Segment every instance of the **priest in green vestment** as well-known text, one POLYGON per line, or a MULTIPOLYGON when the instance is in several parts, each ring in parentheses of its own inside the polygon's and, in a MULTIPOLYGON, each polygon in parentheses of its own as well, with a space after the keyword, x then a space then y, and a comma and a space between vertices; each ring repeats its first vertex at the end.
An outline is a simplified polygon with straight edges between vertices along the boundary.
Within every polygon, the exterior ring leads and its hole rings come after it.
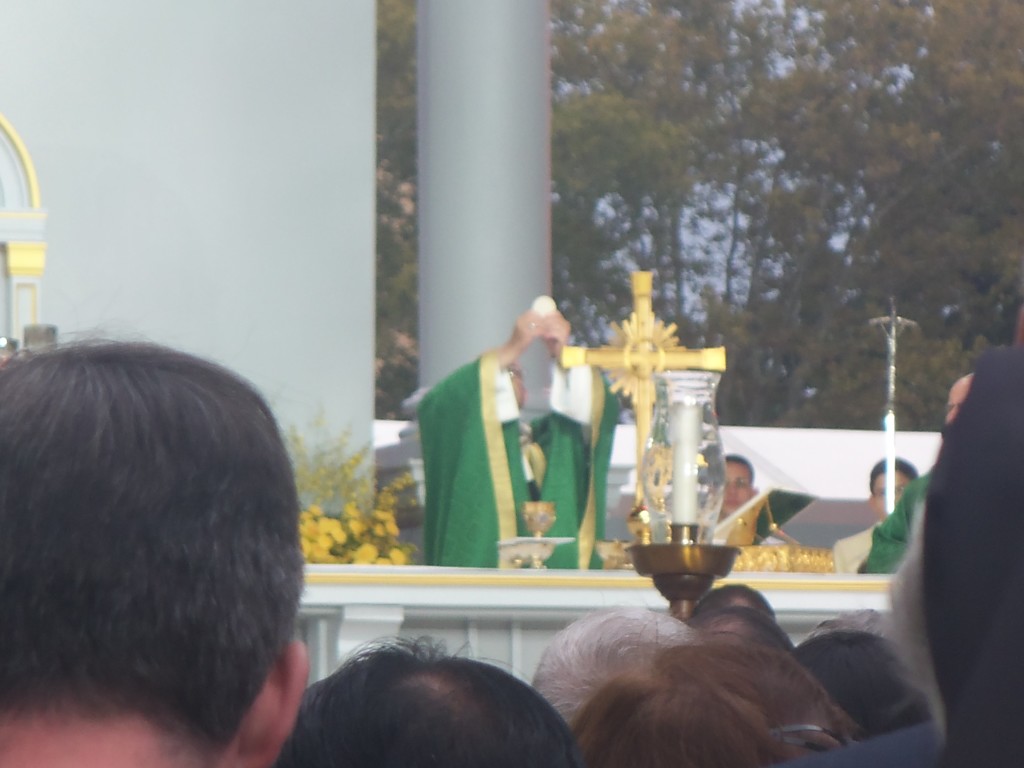
MULTIPOLYGON (((923 513, 930 483, 930 471, 908 484, 890 516, 874 528, 871 549, 863 566, 864 573, 892 573, 897 570, 907 549, 911 535, 915 529, 915 519, 923 513)), ((949 390, 946 406, 945 423, 947 427, 955 420, 961 405, 968 395, 974 374, 968 374, 957 379, 949 390)))
POLYGON ((555 361, 571 332, 567 320, 550 304, 539 303, 519 317, 509 341, 452 373, 426 393, 418 408, 420 435, 426 487, 424 549, 427 565, 497 567, 499 540, 528 535, 522 516, 523 503, 532 500, 554 501, 557 519, 546 536, 575 538, 575 542, 559 545, 547 562, 549 568, 583 569, 601 566, 593 545, 604 536, 606 482, 619 406, 599 371, 586 367, 564 370, 555 365, 551 389, 551 412, 528 427, 520 423, 519 412, 526 396, 517 360, 529 345, 541 338, 555 361))

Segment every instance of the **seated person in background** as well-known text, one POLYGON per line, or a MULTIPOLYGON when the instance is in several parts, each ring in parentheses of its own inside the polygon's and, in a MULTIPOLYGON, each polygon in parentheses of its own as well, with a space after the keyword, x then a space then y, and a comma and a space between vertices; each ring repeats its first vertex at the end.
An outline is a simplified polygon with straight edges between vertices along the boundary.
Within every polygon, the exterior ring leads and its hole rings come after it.
POLYGON ((775 616, 774 610, 762 593, 744 584, 726 584, 712 589, 699 600, 694 609, 694 615, 727 606, 740 606, 762 611, 774 620, 775 616))
POLYGON ((304 696, 294 732, 281 752, 275 768, 524 768, 584 768, 575 741, 565 721, 533 688, 496 666, 472 659, 451 657, 425 639, 418 641, 397 640, 366 645, 327 678, 312 685, 304 696))
POLYGON ((291 463, 270 409, 251 385, 221 367, 169 349, 143 344, 91 343, 59 347, 14 360, 0 372, 0 603, 0 765, 33 767, 264 768, 272 763, 291 728, 309 674, 304 647, 293 639, 304 568, 298 541, 298 503, 291 463))
POLYGON ((794 657, 819 680, 831 697, 858 724, 863 739, 930 721, 930 715, 923 695, 909 683, 907 672, 890 642, 881 636, 863 631, 835 630, 819 634, 800 643, 794 651, 794 657))
POLYGON ((724 605, 720 607, 695 613, 687 622, 690 627, 698 631, 702 642, 729 643, 743 646, 754 644, 786 652, 792 651, 793 643, 785 631, 779 626, 774 617, 760 610, 739 605, 724 605))
MULTIPOLYGON (((1024 501, 1024 476, 1020 466, 1024 448, 1024 350, 1018 348, 987 351, 979 361, 975 378, 960 379, 951 390, 943 445, 932 473, 918 478, 927 484, 928 513, 904 516, 903 525, 913 527, 892 586, 893 635, 902 659, 927 699, 934 723, 905 728, 852 746, 844 754, 809 757, 792 763, 793 768, 932 768, 936 766, 1024 766, 1024 733, 1018 724, 1024 679, 1019 661, 1024 632, 1019 596, 1024 577, 1018 550, 1024 531, 1020 508, 1024 501)), ((910 495, 909 487, 890 522, 910 495)))
POLYGON ((533 678, 533 685, 569 722, 583 701, 612 676, 630 669, 648 666, 658 651, 667 647, 695 642, 698 634, 685 624, 666 614, 639 607, 616 607, 587 614, 557 633, 544 651, 533 678))
MULTIPOLYGON (((930 482, 930 473, 921 476, 909 484, 893 512, 879 525, 874 528, 871 547, 863 568, 865 573, 891 573, 896 570, 906 550, 915 519, 923 509, 930 482)), ((955 420, 970 390, 973 377, 969 374, 955 381, 949 392, 946 407, 944 433, 955 420)))
POLYGON ((789 654, 758 647, 743 648, 729 645, 699 645, 670 648, 660 653, 649 669, 637 669, 613 678, 583 705, 572 724, 588 768, 761 768, 813 750, 836 748, 853 736, 854 727, 847 716, 832 702, 818 683, 789 654))
POLYGON ((745 504, 757 494, 757 490, 754 484, 754 468, 750 461, 740 454, 727 454, 725 458, 726 466, 726 480, 722 508, 718 520, 723 520, 745 504))
POLYGON ((528 534, 520 513, 524 502, 531 500, 555 501, 557 520, 547 535, 574 537, 577 541, 559 546, 545 564, 553 568, 601 568, 600 559, 594 550, 595 542, 603 538, 607 476, 618 409, 617 399, 610 394, 599 371, 586 367, 564 370, 555 364, 551 389, 552 413, 525 429, 518 419, 526 394, 517 360, 533 341, 543 340, 553 361, 557 361, 571 331, 568 323, 553 305, 543 305, 540 297, 533 308, 520 315, 507 343, 454 372, 424 395, 418 409, 426 488, 424 538, 425 561, 431 565, 482 567, 498 566, 497 541, 528 534))
MULTIPOLYGON (((888 517, 886 506, 886 461, 882 459, 872 467, 869 478, 869 484, 870 496, 868 502, 880 522, 888 517)), ((912 464, 904 459, 896 457, 895 462, 895 499, 897 503, 908 483, 918 478, 918 471, 912 464)))
MULTIPOLYGON (((874 536, 874 527, 887 519, 886 496, 886 463, 884 459, 874 465, 869 476, 869 494, 868 502, 878 521, 870 527, 853 535, 837 540, 833 547, 833 557, 836 571, 842 573, 860 572, 871 549, 874 536)), ((917 469, 904 459, 895 458, 895 503, 898 504, 905 488, 918 477, 917 469)))

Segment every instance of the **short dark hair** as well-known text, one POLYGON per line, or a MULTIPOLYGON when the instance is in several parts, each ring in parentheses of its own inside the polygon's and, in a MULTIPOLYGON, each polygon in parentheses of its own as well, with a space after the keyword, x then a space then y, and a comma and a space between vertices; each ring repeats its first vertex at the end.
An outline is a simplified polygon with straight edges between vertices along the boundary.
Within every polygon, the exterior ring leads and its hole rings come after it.
POLYGON ((774 617, 759 609, 738 605, 725 605, 695 614, 687 621, 689 626, 699 631, 705 642, 720 642, 744 645, 755 645, 788 652, 793 650, 793 644, 787 633, 779 626, 774 617))
POLYGON ((758 610, 775 620, 775 611, 763 593, 745 584, 725 584, 710 591, 701 598, 694 608, 693 615, 722 608, 728 606, 739 606, 758 610))
POLYGON ((302 582, 302 563, 297 530, 298 503, 290 461, 271 411, 251 385, 220 366, 173 350, 149 344, 94 342, 59 347, 9 364, 0 375, 0 712, 32 713, 57 709, 101 715, 140 714, 158 726, 202 745, 222 745, 234 734, 282 649, 291 641, 302 582))
POLYGON ((819 634, 804 641, 794 649, 794 657, 818 679, 832 698, 860 727, 863 737, 868 738, 928 721, 930 717, 924 697, 909 681, 907 673, 891 643, 883 637, 864 631, 836 630, 819 634))
MULTIPOLYGON (((919 473, 915 466, 908 461, 898 457, 894 460, 895 471, 903 474, 910 480, 917 479, 919 473)), ((886 472, 886 460, 882 459, 872 467, 869 478, 869 491, 873 491, 876 478, 886 472)))
POLYGON ((569 726, 546 700, 530 686, 492 664, 446 654, 442 646, 426 640, 397 639, 365 646, 329 677, 311 686, 303 699, 295 729, 282 751, 274 768, 415 768, 420 765, 435 768, 518 768, 522 766, 584 768, 569 726))
POLYGON ((724 457, 725 463, 734 463, 742 465, 748 472, 751 484, 754 482, 755 474, 752 463, 745 457, 739 454, 728 454, 724 457))

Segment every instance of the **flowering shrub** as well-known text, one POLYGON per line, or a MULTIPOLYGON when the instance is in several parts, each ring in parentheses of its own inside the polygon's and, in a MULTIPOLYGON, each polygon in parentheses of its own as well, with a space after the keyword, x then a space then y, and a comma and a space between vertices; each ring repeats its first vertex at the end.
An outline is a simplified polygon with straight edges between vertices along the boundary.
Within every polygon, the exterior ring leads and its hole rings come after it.
POLYGON ((303 437, 294 429, 289 432, 289 446, 292 456, 302 509, 300 516, 300 539, 305 560, 310 563, 405 564, 411 562, 414 546, 398 540, 399 529, 394 517, 400 494, 412 485, 412 478, 407 472, 382 488, 376 490, 368 448, 350 451, 348 435, 318 443, 315 449, 309 449, 303 437))

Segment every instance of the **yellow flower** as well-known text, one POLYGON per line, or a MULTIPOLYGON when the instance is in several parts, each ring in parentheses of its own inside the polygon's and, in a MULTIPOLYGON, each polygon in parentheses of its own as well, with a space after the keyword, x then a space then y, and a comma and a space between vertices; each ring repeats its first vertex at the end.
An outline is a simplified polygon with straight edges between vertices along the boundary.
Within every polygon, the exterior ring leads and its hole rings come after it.
POLYGON ((322 531, 337 539, 344 534, 341 521, 335 518, 325 518, 321 523, 320 527, 322 531))
POLYGON ((352 449, 349 434, 338 437, 324 435, 327 420, 320 418, 305 430, 314 436, 305 438, 294 428, 289 430, 288 438, 298 490, 304 504, 298 523, 301 546, 306 562, 327 563, 389 563, 404 564, 412 561, 413 546, 398 541, 400 531, 394 514, 405 498, 405 491, 413 485, 412 476, 406 473, 380 487, 374 487, 374 474, 368 448, 352 449))
POLYGON ((404 565, 408 563, 408 555, 401 549, 395 548, 390 551, 389 556, 391 562, 396 565, 404 565))
POLYGON ((370 564, 376 562, 379 555, 377 547, 372 544, 367 542, 362 544, 354 553, 353 562, 360 564, 370 564))

